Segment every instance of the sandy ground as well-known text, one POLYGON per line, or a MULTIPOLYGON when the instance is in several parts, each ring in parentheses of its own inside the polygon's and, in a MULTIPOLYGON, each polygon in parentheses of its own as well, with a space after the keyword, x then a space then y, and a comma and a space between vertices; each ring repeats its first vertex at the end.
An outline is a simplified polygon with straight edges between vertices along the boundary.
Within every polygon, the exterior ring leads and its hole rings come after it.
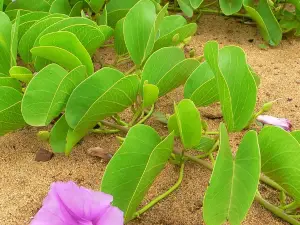
MULTIPOLYGON (((36 139, 37 128, 28 128, 0 138, 0 225, 21 225, 28 224, 40 207, 51 183, 60 180, 64 181, 72 180, 83 186, 98 190, 106 164, 97 158, 92 157, 86 154, 87 148, 99 146, 113 152, 118 148, 118 143, 114 136, 92 135, 86 137, 83 142, 76 147, 70 157, 56 156, 49 162, 41 163, 34 161, 35 155, 39 148, 50 148, 36 139)), ((205 41, 216 40, 222 45, 238 45, 244 49, 248 57, 249 62, 257 73, 261 75, 261 86, 260 86, 257 106, 259 107, 265 102, 279 99, 270 114, 280 117, 286 117, 292 121, 294 128, 300 128, 300 60, 299 55, 300 41, 290 37, 284 40, 279 47, 262 50, 257 46, 263 42, 256 27, 241 24, 235 19, 226 19, 216 16, 203 16, 200 21, 198 31, 188 48, 192 46, 196 49, 197 55, 201 55, 205 41)), ((201 166, 191 163, 187 163, 185 174, 182 185, 177 191, 136 220, 130 223, 131 225, 142 224, 149 225, 153 224, 170 225, 194 225, 203 224, 201 202, 211 173, 201 166)), ((167 164, 166 168, 155 182, 154 186, 150 190, 143 204, 167 189, 176 182, 178 174, 178 168, 167 164)), ((246 219, 242 224, 257 225, 267 225, 286 224, 256 203, 254 203, 246 219)), ((183 88, 179 88, 160 100, 157 109, 166 113, 172 113, 172 102, 180 100, 183 96, 183 88)), ((219 105, 200 109, 202 114, 219 114, 219 105)), ((276 195, 275 191, 268 191, 263 185, 260 189, 268 200, 275 201, 276 195)), ((235 149, 241 139, 241 134, 231 134, 231 146, 235 149)), ((158 122, 152 120, 148 122, 162 133, 166 133, 166 128, 158 122)), ((221 120, 209 120, 210 129, 215 130, 221 120)), ((104 58, 111 61, 112 55, 106 50, 101 50, 104 58)))

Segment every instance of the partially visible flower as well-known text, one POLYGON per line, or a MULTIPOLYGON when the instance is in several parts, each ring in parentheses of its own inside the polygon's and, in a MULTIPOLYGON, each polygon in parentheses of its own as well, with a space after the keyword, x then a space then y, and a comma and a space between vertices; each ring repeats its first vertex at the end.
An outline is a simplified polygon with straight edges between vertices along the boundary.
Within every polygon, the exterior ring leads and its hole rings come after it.
POLYGON ((101 192, 97 192, 86 188, 77 186, 74 182, 54 182, 51 186, 47 197, 44 199, 42 208, 38 212, 32 221, 30 225, 123 225, 123 212, 116 207, 110 205, 113 199, 112 196, 101 192))
POLYGON ((292 126, 290 121, 288 119, 284 118, 279 118, 267 115, 259 115, 256 119, 263 124, 272 125, 279 127, 287 131, 291 131, 292 126))

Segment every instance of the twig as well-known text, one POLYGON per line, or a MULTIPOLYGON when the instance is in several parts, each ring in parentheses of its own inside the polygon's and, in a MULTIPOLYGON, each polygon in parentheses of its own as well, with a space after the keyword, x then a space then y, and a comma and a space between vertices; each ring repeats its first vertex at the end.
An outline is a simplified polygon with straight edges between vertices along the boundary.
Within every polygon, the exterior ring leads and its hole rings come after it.
POLYGON ((100 121, 103 125, 114 128, 126 133, 129 131, 129 128, 122 126, 121 126, 117 124, 116 124, 103 120, 100 121))

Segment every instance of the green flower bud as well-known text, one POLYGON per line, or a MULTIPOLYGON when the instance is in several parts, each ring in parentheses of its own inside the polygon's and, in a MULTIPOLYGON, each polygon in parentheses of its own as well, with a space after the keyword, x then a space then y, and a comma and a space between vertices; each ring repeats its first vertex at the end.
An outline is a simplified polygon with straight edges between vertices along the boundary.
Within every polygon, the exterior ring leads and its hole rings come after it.
POLYGON ((46 131, 39 131, 37 134, 38 138, 43 141, 48 141, 48 140, 50 136, 50 132, 46 131))
POLYGON ((265 103, 262 108, 263 112, 269 112, 267 111, 271 110, 272 106, 274 102, 274 101, 266 103, 265 103))

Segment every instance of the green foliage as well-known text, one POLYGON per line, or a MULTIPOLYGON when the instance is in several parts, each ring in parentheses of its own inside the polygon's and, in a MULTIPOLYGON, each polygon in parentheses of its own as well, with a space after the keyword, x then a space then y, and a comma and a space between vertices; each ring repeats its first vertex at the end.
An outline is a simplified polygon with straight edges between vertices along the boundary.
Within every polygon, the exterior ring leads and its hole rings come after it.
POLYGON ((0 28, 1 26, 0 33, 0 40, 1 38, 0 45, 0 73, 6 74, 8 75, 9 70, 12 65, 11 64, 11 57, 12 59, 11 52, 11 47, 12 43, 11 39, 12 29, 12 24, 11 22, 5 13, 1 12, 0 13, 0 28))
POLYGON ((49 10, 50 13, 59 13, 69 15, 71 11, 71 7, 68 0, 54 0, 49 10))
POLYGON ((231 15, 241 10, 242 6, 243 0, 219 0, 220 6, 220 7, 222 11, 225 15, 231 15))
POLYGON ((148 82, 145 82, 143 86, 143 107, 146 108, 151 106, 157 101, 159 94, 159 90, 157 86, 152 84, 148 84, 148 82))
POLYGON ((233 158, 229 143, 229 140, 225 125, 221 123, 220 128, 220 146, 219 151, 213 171, 210 181, 210 184, 205 194, 203 209, 203 215, 205 223, 211 225, 218 225, 222 224, 228 220, 230 224, 235 225, 241 224, 247 213, 254 199, 258 187, 260 172, 260 154, 257 136, 256 132, 250 131, 243 137, 235 158, 233 158))
POLYGON ((129 131, 123 144, 113 157, 107 166, 105 173, 102 180, 101 191, 108 193, 114 196, 113 204, 121 209, 124 213, 125 221, 132 219, 137 208, 156 177, 161 171, 168 160, 173 149, 174 134, 172 133, 163 140, 153 128, 143 125, 136 125, 129 131))
POLYGON ((194 148, 195 150, 203 152, 208 152, 212 149, 216 142, 216 140, 214 139, 203 136, 202 136, 200 140, 200 141, 199 145, 194 148))
POLYGON ((261 159, 262 165, 261 169, 263 173, 272 179, 280 185, 298 202, 300 202, 300 173, 299 175, 300 166, 299 162, 300 158, 300 143, 289 133, 277 127, 266 127, 262 129, 259 135, 259 143, 261 151, 261 159))

